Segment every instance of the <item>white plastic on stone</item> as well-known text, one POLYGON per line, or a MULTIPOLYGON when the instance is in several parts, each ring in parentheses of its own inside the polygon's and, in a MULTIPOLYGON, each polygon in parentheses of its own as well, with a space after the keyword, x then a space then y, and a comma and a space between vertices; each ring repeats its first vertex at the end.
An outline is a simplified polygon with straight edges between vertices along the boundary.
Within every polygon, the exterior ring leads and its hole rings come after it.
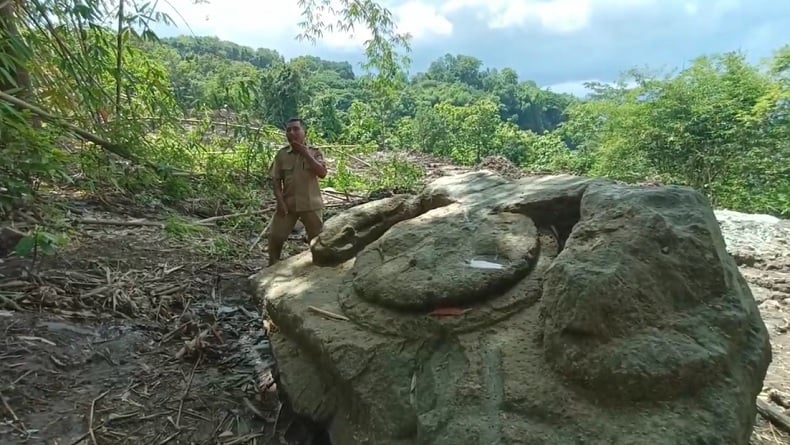
POLYGON ((467 265, 471 267, 479 269, 496 270, 500 270, 504 269, 504 266, 498 263, 491 262, 483 260, 472 259, 467 261, 467 265))

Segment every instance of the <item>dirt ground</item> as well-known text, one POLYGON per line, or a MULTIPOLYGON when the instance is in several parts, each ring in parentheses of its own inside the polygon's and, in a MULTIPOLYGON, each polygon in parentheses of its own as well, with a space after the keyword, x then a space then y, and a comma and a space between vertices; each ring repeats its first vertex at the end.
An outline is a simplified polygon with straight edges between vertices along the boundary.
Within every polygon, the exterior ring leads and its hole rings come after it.
MULTIPOLYGON (((180 239, 167 229, 146 223, 166 224, 163 216, 138 209, 73 196, 61 198, 81 223, 74 223, 68 246, 53 256, 43 256, 34 263, 11 256, 0 261, 0 444, 96 445, 103 444, 319 444, 324 440, 285 409, 278 399, 271 372, 272 363, 261 315, 250 292, 247 277, 261 268, 266 260, 264 243, 258 233, 207 224, 205 231, 180 239), (95 221, 126 221, 129 225, 99 224, 95 221)), ((774 357, 765 388, 790 392, 788 323, 785 303, 771 295, 760 306, 772 336, 774 357)), ((752 441, 753 445, 790 444, 790 438, 760 416, 752 441)), ((288 255, 307 247, 296 238, 285 248, 288 255)), ((445 173, 446 167, 435 165, 431 177, 445 173)))
POLYGON ((759 415, 751 441, 752 445, 790 444, 790 404, 790 314, 788 306, 790 297, 790 263, 781 269, 774 268, 769 265, 757 265, 753 267, 741 267, 741 272, 749 282, 771 339, 773 358, 764 382, 764 387, 760 398, 769 403, 775 410, 784 415, 786 424, 785 430, 759 415))
MULTIPOLYGON (((175 239, 159 227, 141 226, 91 225, 78 227, 67 248, 53 257, 43 257, 33 271, 29 260, 7 259, 0 265, 0 294, 5 307, 0 312, 0 394, 3 413, 0 425, 0 443, 91 444, 103 443, 156 444, 241 444, 310 443, 309 431, 281 410, 270 371, 271 364, 262 319, 248 289, 247 277, 263 265, 264 255, 260 246, 240 260, 218 253, 212 238, 225 240, 227 249, 249 250, 247 246, 232 246, 238 240, 216 233, 202 234, 206 242, 175 239)), ((131 218, 89 202, 75 200, 69 203, 83 210, 82 218, 118 220, 131 218)))

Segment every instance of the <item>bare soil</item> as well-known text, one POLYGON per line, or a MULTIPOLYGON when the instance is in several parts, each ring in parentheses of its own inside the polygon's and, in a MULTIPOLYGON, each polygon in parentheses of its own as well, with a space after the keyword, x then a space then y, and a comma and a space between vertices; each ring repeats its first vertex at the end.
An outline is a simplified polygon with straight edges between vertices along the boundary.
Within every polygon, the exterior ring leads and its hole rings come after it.
MULTIPOLYGON (((260 245, 250 251, 248 240, 211 226, 198 235, 179 240, 157 226, 77 225, 67 247, 52 257, 43 256, 34 263, 28 259, 7 258, 0 265, 0 390, 1 404, 0 443, 93 444, 105 443, 194 444, 310 443, 312 433, 281 408, 270 371, 272 366, 261 315, 248 288, 247 277, 263 265, 266 257, 260 245)), ((68 204, 82 210, 81 219, 130 220, 128 215, 73 198, 68 204)), ((290 250, 303 248, 295 240, 290 250)), ((155 221, 158 215, 150 215, 145 221, 155 221)))
MULTIPOLYGON (((249 289, 248 277, 266 264, 265 241, 259 239, 261 227, 240 230, 232 219, 206 224, 205 230, 180 237, 171 229, 143 224, 167 222, 160 212, 73 195, 56 198, 71 211, 73 231, 67 246, 52 256, 40 255, 35 261, 9 256, 0 262, 0 444, 96 445, 103 444, 320 444, 323 440, 319 433, 295 417, 279 402, 272 374, 272 362, 262 316, 249 289), (125 221, 130 225, 98 224, 94 221, 125 221)), ((770 289, 757 300, 772 337, 774 360, 766 380, 766 401, 769 389, 790 393, 790 341, 786 294, 770 289)), ((752 441, 753 445, 790 444, 790 437, 759 416, 752 441)), ((420 159, 429 170, 429 178, 462 171, 437 159, 420 159)), ((752 282, 767 274, 785 273, 755 267, 744 272, 752 282)), ((306 248, 297 235, 286 245, 286 255, 306 248)), ((348 196, 332 212, 354 203, 348 196)), ((261 226, 267 217, 261 214, 261 226)))
MULTIPOLYGON (((790 268, 790 264, 778 268, 776 264, 769 263, 750 267, 741 267, 741 272, 750 284, 763 319, 768 329, 771 339, 773 359, 768 371, 760 398, 771 404, 776 410, 785 415, 790 423, 790 313, 788 305, 790 301, 790 268)), ((752 440, 752 445, 790 444, 790 431, 784 431, 758 414, 752 440)))

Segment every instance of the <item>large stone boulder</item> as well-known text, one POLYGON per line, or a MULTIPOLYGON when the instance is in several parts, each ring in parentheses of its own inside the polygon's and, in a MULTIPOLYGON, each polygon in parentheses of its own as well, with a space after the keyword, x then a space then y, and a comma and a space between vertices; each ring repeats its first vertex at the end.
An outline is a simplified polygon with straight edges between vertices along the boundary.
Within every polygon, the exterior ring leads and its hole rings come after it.
POLYGON ((325 426, 334 445, 492 445, 501 444, 561 445, 584 444, 747 445, 755 417, 755 400, 772 357, 767 332, 749 289, 726 248, 712 210, 703 195, 684 187, 641 187, 570 176, 533 177, 510 181, 485 170, 436 180, 416 196, 397 196, 364 204, 327 221, 325 232, 312 243, 311 250, 288 259, 254 277, 258 294, 277 329, 271 339, 280 374, 280 386, 295 411, 325 426))

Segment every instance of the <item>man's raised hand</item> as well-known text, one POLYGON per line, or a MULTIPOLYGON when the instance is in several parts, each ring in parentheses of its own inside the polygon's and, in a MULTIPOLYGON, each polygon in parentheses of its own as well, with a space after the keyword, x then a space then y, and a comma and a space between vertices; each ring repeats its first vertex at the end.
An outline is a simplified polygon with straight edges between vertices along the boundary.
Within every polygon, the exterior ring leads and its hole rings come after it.
POLYGON ((291 144, 293 149, 297 152, 301 154, 303 154, 307 153, 307 147, 304 145, 300 143, 296 142, 292 142, 291 144))

